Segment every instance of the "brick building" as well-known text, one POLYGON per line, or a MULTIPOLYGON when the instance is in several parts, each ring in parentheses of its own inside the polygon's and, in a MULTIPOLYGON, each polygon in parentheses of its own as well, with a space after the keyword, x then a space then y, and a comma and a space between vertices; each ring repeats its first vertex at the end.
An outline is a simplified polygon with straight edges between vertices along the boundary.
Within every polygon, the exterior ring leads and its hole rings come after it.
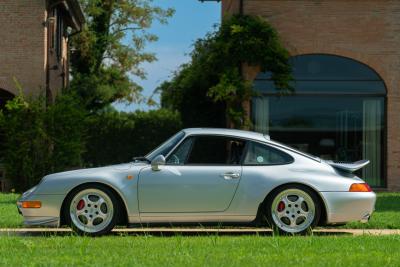
POLYGON ((57 91, 61 90, 67 86, 69 77, 68 70, 68 37, 81 29, 84 19, 82 11, 77 0, 2 0, 0 6, 0 108, 10 98, 14 96, 18 91, 15 80, 22 86, 25 94, 35 96, 41 94, 46 95, 48 100, 52 100, 57 91))
POLYGON ((222 0, 222 16, 237 13, 261 16, 274 26, 284 44, 291 54, 291 62, 293 69, 295 93, 291 96, 277 97, 275 89, 268 73, 260 73, 256 67, 245 67, 244 74, 246 78, 254 82, 254 86, 261 94, 249 104, 250 113, 256 130, 268 133, 275 139, 328 159, 350 161, 367 158, 372 162, 360 175, 376 188, 392 190, 400 190, 400 28, 400 1, 316 0, 279 1, 259 0, 222 0))

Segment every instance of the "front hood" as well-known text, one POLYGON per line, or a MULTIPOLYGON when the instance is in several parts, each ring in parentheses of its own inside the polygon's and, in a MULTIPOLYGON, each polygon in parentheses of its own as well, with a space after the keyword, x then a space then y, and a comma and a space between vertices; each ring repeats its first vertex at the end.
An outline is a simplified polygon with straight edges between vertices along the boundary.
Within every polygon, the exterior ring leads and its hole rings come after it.
POLYGON ((80 175, 93 174, 100 173, 104 173, 112 171, 126 171, 132 169, 136 167, 142 167, 146 165, 145 163, 125 163, 123 164, 113 165, 102 167, 93 168, 79 169, 75 170, 56 173, 45 176, 44 179, 51 179, 61 177, 75 176, 80 175))

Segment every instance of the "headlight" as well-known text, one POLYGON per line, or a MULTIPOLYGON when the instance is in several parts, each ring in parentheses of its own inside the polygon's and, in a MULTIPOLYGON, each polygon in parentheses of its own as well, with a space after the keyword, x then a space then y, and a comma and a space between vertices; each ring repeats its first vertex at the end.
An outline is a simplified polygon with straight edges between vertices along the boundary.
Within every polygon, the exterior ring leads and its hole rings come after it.
POLYGON ((35 186, 33 187, 22 194, 22 198, 26 198, 27 197, 31 194, 36 190, 37 186, 35 186))

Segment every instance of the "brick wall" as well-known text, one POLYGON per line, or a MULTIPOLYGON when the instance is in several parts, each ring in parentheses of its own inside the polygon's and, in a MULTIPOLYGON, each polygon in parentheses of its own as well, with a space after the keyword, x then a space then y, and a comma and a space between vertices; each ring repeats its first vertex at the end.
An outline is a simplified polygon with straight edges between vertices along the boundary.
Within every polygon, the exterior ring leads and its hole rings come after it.
MULTIPOLYGON (((278 31, 283 42, 293 56, 312 53, 324 53, 349 57, 364 63, 376 70, 385 82, 388 90, 387 107, 387 184, 389 190, 400 190, 400 64, 400 1, 373 1, 349 0, 303 1, 299 0, 295 1, 244 0, 244 14, 260 15, 269 21, 278 31)), ((222 5, 224 14, 236 13, 239 0, 225 0, 222 5)))
POLYGON ((239 13, 240 7, 239 0, 223 0, 222 3, 222 16, 237 13, 239 13))
POLYGON ((13 78, 14 77, 20 82, 27 94, 32 94, 37 95, 41 87, 44 93, 45 77, 45 48, 44 44, 45 40, 45 33, 43 23, 45 20, 45 0, 2 0, 0 6, 0 88, 1 88, 16 94, 17 92, 13 78))

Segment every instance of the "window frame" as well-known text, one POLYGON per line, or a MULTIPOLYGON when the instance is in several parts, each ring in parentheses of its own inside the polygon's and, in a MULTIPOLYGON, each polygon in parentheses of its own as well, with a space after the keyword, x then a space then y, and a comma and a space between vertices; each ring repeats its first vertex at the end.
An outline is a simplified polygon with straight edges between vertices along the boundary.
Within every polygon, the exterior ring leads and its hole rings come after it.
POLYGON ((257 140, 240 137, 231 135, 217 134, 189 134, 184 137, 165 157, 167 162, 169 158, 180 146, 186 140, 193 137, 194 141, 192 143, 188 153, 183 164, 170 164, 166 163, 167 166, 273 166, 288 165, 294 163, 295 161, 294 157, 288 153, 277 147, 271 144, 257 140), (241 156, 240 163, 235 165, 231 164, 207 164, 203 163, 199 164, 187 164, 188 157, 192 151, 193 146, 195 139, 201 136, 204 137, 221 137, 237 139, 245 142, 245 145, 243 149, 243 153, 241 156), (286 155, 291 160, 285 163, 267 164, 244 164, 244 160, 248 152, 250 142, 256 143, 278 151, 286 155))
POLYGON ((174 147, 166 157, 166 161, 168 161, 169 157, 175 152, 186 139, 190 138, 194 138, 194 140, 199 137, 215 137, 230 138, 239 140, 244 142, 245 144, 243 150, 244 153, 241 156, 241 158, 239 164, 218 164, 220 163, 214 164, 207 164, 203 163, 197 164, 187 164, 188 157, 192 151, 194 142, 192 142, 188 155, 187 155, 184 163, 179 165, 171 164, 167 164, 165 165, 172 166, 242 166, 244 158, 245 153, 247 150, 247 144, 249 140, 249 139, 244 138, 231 135, 217 134, 189 134, 182 139, 180 143, 178 143, 176 147, 174 147))
POLYGON ((158 154, 156 155, 152 158, 150 158, 151 154, 152 154, 158 149, 165 144, 166 144, 166 142, 170 140, 174 137, 177 136, 182 133, 183 135, 180 139, 168 152, 164 157, 167 159, 167 158, 171 153, 173 151, 182 143, 182 141, 186 139, 186 133, 183 131, 179 131, 170 137, 162 143, 153 149, 148 153, 144 156, 150 160, 152 160, 157 156, 162 154, 158 154))

